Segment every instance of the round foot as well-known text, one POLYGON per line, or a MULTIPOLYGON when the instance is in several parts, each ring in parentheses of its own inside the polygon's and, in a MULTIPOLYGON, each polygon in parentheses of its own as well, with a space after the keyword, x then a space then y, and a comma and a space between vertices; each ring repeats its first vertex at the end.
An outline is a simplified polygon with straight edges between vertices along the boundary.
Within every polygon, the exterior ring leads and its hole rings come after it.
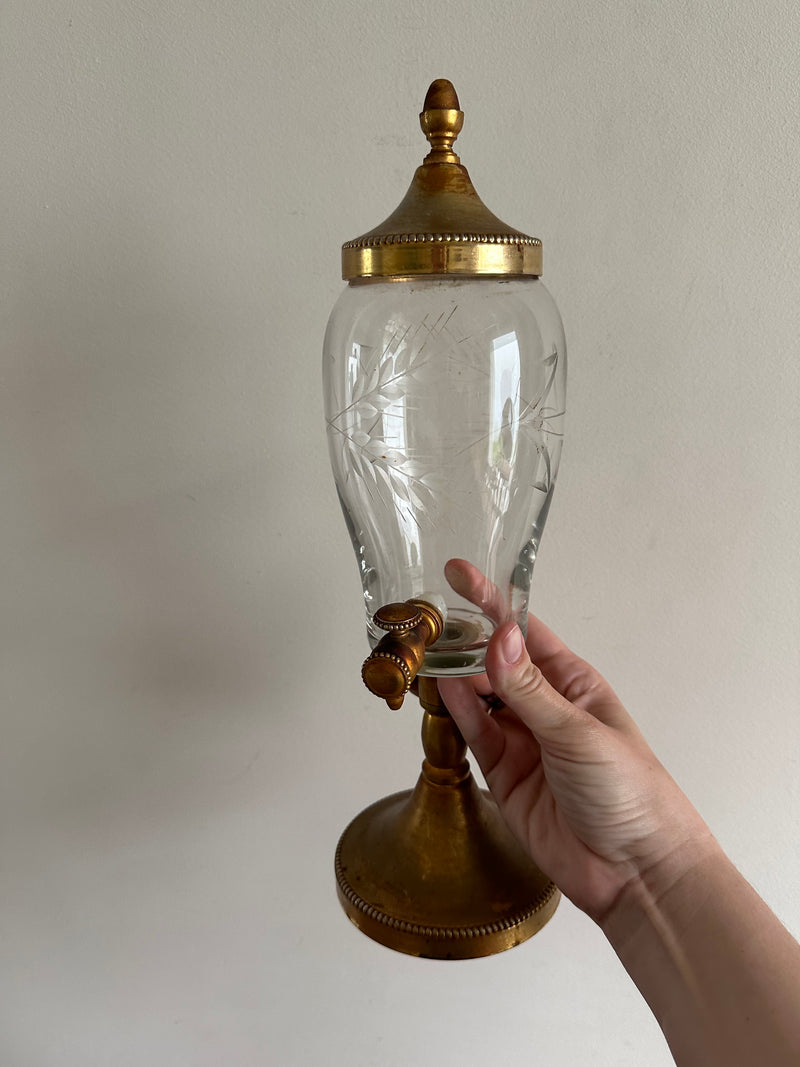
POLYGON ((366 935, 386 946, 411 955, 440 959, 467 959, 498 953, 527 940, 546 923, 555 911, 561 895, 551 881, 535 866, 509 831, 490 795, 479 790, 471 776, 454 785, 436 785, 422 776, 414 789, 382 799, 357 816, 345 830, 337 847, 335 867, 339 898, 349 919, 366 935))

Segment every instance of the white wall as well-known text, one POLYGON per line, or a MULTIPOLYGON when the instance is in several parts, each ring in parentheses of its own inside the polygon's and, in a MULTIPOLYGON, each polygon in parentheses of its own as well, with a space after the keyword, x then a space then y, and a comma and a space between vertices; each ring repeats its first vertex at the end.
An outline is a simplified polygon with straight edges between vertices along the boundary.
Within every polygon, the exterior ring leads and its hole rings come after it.
POLYGON ((0 837, 0 1062, 9 1067, 482 1064, 657 1065, 671 1062, 656 1025, 600 934, 568 904, 527 946, 488 960, 446 965, 400 957, 358 935, 340 914, 333 889, 332 854, 339 831, 361 806, 414 781, 420 756, 415 708, 391 716, 368 696, 358 675, 365 647, 357 576, 327 466, 319 383, 321 334, 339 288, 339 244, 375 224, 397 204, 424 149, 416 116, 431 78, 452 78, 467 116, 459 148, 481 195, 500 217, 545 239, 545 280, 563 310, 571 356, 568 446, 535 581, 537 610, 613 681, 662 757, 741 868, 795 933, 800 932, 799 800, 798 343, 800 332, 797 87, 800 8, 794 0, 514 3, 213 0, 6 0, 1 17, 3 265, 0 488, 2 717, 0 837))

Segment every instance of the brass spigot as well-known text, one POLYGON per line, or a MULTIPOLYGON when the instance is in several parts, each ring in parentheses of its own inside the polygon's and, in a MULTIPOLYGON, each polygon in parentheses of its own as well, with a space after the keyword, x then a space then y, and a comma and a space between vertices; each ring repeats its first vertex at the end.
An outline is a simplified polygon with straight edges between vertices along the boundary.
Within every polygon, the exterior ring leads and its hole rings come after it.
POLYGON ((405 602, 391 603, 380 608, 373 617, 374 624, 387 631, 364 663, 362 669, 362 678, 371 692, 384 699, 392 710, 399 709, 423 662, 426 648, 434 643, 443 633, 444 620, 439 610, 425 600, 413 598, 405 602))

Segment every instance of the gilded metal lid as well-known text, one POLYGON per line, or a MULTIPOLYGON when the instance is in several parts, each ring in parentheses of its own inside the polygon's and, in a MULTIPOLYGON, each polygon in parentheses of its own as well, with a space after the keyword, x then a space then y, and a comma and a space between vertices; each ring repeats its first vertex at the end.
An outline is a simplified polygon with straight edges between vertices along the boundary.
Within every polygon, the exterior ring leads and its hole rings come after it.
POLYGON ((342 246, 342 277, 348 281, 373 280, 424 275, 503 276, 539 276, 542 271, 542 242, 506 225, 487 209, 474 189, 468 173, 452 148, 465 119, 452 83, 444 78, 433 81, 426 95, 419 122, 432 148, 415 174, 406 195, 395 211, 379 226, 342 246))

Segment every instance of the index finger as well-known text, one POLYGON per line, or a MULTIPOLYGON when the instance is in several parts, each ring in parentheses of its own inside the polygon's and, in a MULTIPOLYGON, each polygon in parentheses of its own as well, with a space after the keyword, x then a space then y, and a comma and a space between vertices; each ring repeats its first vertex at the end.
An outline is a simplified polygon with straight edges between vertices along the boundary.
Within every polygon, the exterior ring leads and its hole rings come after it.
POLYGON ((497 625, 507 620, 509 613, 508 603, 498 587, 485 576, 475 565, 464 559, 454 558, 447 561, 444 570, 445 576, 452 589, 458 594, 472 603, 497 625))

